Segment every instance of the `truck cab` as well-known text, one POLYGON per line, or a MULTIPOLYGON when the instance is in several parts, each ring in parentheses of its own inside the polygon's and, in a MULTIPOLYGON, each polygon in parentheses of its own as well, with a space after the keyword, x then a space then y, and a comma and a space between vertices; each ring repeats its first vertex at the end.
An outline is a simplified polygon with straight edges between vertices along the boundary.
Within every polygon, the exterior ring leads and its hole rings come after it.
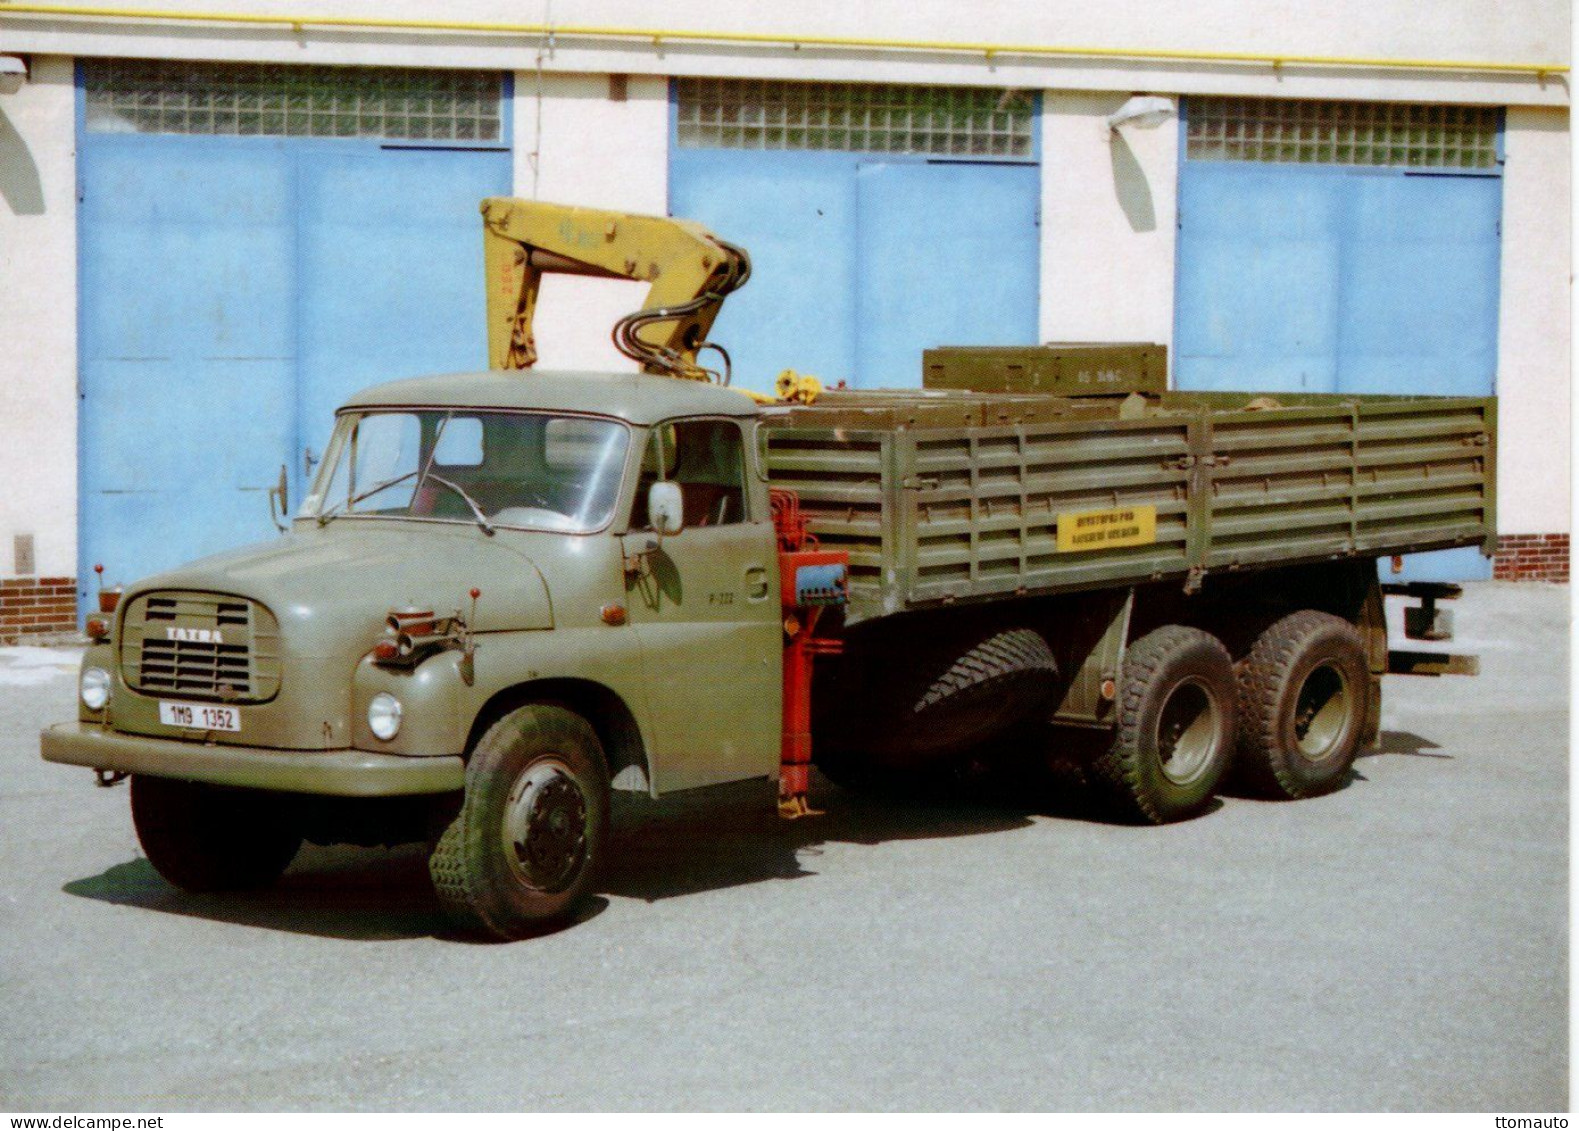
POLYGON ((524 859, 538 819, 552 833, 580 821, 580 847, 561 845, 546 871, 579 873, 547 899, 552 911, 578 892, 592 852, 610 788, 660 793, 778 773, 782 628, 775 535, 753 401, 724 387, 655 376, 496 372, 409 380, 368 389, 341 408, 317 478, 284 536, 145 579, 125 592, 108 633, 85 657, 78 720, 44 732, 44 758, 133 777, 133 813, 154 866, 183 886, 218 887, 263 877, 251 848, 225 875, 226 835, 195 815, 244 799, 231 825, 280 843, 272 862, 308 838, 332 843, 388 799, 372 833, 389 843, 457 825, 469 756, 502 721, 532 710, 563 745, 590 745, 602 766, 579 781, 570 757, 503 799, 524 859), (209 875, 190 875, 194 859, 207 859, 209 875))

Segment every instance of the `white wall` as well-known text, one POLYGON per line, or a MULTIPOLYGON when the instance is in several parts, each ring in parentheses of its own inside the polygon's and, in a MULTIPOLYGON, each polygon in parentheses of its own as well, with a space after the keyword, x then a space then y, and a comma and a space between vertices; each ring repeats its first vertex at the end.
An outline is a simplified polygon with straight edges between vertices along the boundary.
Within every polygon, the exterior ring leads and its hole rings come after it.
POLYGON ((1570 530, 1570 473, 1572 159, 1568 111, 1512 108, 1506 116, 1501 301, 1498 378, 1500 447, 1498 465, 1499 531, 1503 533, 1561 533, 1570 530))
MULTIPOLYGON (((531 0, 454 0, 444 5, 405 0, 128 0, 127 9, 465 22, 556 27, 548 67, 561 72, 649 74, 752 74, 787 78, 1001 85, 1040 89, 1276 94, 1287 97, 1408 98, 1493 104, 1568 104, 1569 91, 1562 79, 1488 72, 1229 62, 1195 64, 1115 58, 1060 58, 980 50, 889 53, 809 43, 695 43, 661 36, 614 39, 565 32, 566 25, 796 36, 1215 53, 1566 64, 1570 51, 1570 10, 1565 0, 1336 0, 1320 5, 1274 4, 1249 0, 1149 0, 1120 4, 1070 0, 1001 0, 987 5, 945 0, 801 0, 793 5, 764 5, 755 0, 672 0, 661 6, 626 0, 531 0)), ((380 30, 202 22, 150 24, 127 18, 80 20, 7 13, 0 7, 7 49, 73 54, 478 67, 529 70, 547 38, 536 34, 427 30, 380 30)))
POLYGON ((74 113, 74 68, 69 58, 34 56, 29 82, 15 95, 0 96, 0 344, 0 452, 4 452, 5 489, 0 492, 0 578, 17 576, 13 560, 14 535, 32 534, 37 576, 74 576, 76 572, 76 261, 74 113))
POLYGON ((1150 130, 1127 125, 1111 135, 1105 119, 1127 100, 1124 94, 1047 91, 1043 93, 1040 336, 1042 340, 1172 342, 1178 160, 1178 124, 1176 118, 1150 130))
MULTIPOLYGON (((515 73, 514 113, 515 195, 531 199, 660 215, 666 214, 669 116, 667 79, 634 75, 626 81, 623 100, 613 99, 608 76, 538 75, 535 70, 515 73)), ((617 319, 643 306, 647 287, 640 283, 549 275, 542 284, 535 321, 540 368, 635 370, 636 366, 612 347, 609 333, 617 319)))

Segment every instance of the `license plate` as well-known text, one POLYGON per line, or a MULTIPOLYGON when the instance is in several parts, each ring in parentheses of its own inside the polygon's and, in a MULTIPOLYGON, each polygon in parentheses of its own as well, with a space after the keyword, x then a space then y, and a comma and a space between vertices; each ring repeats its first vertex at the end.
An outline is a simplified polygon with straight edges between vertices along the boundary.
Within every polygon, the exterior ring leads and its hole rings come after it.
POLYGON ((241 728, 239 714, 235 708, 202 704, 159 701, 160 723, 169 726, 205 731, 218 731, 239 732, 241 728))

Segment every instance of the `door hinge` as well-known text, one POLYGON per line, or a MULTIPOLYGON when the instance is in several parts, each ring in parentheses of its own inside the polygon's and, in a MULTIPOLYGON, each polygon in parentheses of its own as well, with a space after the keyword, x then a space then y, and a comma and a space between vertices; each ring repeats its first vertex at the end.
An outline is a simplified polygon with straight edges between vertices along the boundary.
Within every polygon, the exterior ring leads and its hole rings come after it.
POLYGON ((1164 470, 1189 470, 1197 466, 1208 467, 1228 466, 1231 462, 1231 457, 1226 455, 1211 455, 1204 457, 1197 457, 1193 455, 1184 455, 1163 464, 1164 470))

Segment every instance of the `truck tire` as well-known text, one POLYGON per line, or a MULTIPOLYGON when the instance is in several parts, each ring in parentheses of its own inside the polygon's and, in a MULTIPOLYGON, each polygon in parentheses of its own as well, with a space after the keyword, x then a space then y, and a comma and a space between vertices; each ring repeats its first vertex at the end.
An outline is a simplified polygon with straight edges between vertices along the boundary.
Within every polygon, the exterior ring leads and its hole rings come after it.
POLYGON ((863 764, 898 771, 916 770, 935 765, 1003 731, 1033 714, 1053 693, 1057 671, 1056 659, 1042 634, 1028 628, 1014 628, 948 642, 925 641, 909 652, 884 654, 884 668, 865 694, 847 703, 817 740, 822 748, 834 752, 858 772, 864 772, 863 764))
POLYGON ((461 929, 501 939, 526 938, 565 921, 592 887, 603 856, 610 809, 609 779, 603 749, 591 727, 582 717, 558 705, 534 704, 517 709, 496 722, 480 739, 468 763, 461 809, 441 835, 429 859, 430 873, 442 910, 461 929))
POLYGON ((1233 774, 1236 784, 1249 794, 1276 799, 1302 799, 1329 792, 1346 782, 1360 743, 1370 696, 1370 677, 1365 649, 1357 629, 1341 618, 1314 610, 1302 610, 1277 621, 1256 640, 1239 673, 1240 732, 1233 774))
POLYGON ((1120 681, 1117 729, 1112 745, 1093 762, 1094 776, 1119 816, 1156 825, 1195 816, 1209 803, 1233 758, 1236 685, 1227 649, 1214 637, 1198 629, 1171 624, 1153 631, 1129 647, 1120 681))
POLYGON ((303 839, 281 798, 267 793, 138 774, 130 779, 130 801, 135 832, 149 862, 166 881, 189 892, 210 892, 258 889, 273 883, 287 869, 303 839))

